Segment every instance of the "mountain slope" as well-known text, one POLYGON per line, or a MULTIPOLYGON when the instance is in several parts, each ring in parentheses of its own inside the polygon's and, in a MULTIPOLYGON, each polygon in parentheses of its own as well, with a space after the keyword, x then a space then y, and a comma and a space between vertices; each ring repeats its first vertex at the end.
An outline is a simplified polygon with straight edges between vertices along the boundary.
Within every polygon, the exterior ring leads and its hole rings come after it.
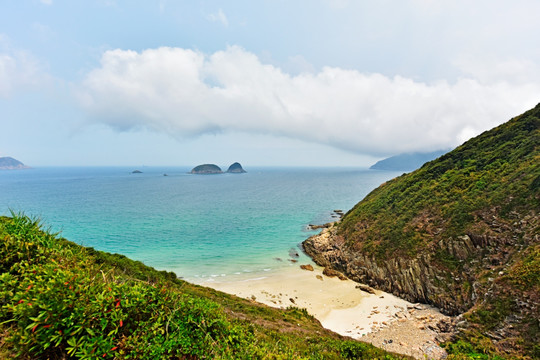
POLYGON ((411 173, 403 175, 380 186, 348 212, 340 224, 304 242, 304 248, 320 265, 332 267, 343 272, 352 279, 372 285, 410 300, 434 304, 448 314, 468 313, 469 329, 474 328, 496 348, 526 353, 540 352, 540 348, 533 346, 539 342, 539 261, 540 224, 538 213, 540 206, 540 104, 533 109, 465 143, 461 146, 411 173))
POLYGON ((21 162, 13 158, 9 157, 0 157, 0 170, 8 170, 21 169, 25 169, 30 168, 21 162))
POLYGON ((417 169, 427 162, 435 159, 449 151, 447 150, 439 150, 434 152, 424 153, 417 152, 415 153, 405 153, 393 156, 379 161, 370 167, 370 169, 379 170, 402 171, 409 172, 417 169))

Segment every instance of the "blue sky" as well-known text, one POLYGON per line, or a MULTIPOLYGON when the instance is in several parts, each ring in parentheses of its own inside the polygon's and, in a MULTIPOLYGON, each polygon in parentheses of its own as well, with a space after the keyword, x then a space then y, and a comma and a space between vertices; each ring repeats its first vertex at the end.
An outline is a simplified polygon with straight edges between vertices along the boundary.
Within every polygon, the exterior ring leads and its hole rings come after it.
POLYGON ((31 166, 60 165, 193 165, 208 162, 224 165, 237 161, 247 165, 367 166, 383 157, 409 151, 427 151, 453 147, 473 136, 503 122, 540 102, 540 25, 536 18, 540 5, 536 0, 499 1, 435 1, 429 0, 391 1, 314 0, 306 1, 145 1, 1 0, 0 11, 0 156, 12 156, 31 166))

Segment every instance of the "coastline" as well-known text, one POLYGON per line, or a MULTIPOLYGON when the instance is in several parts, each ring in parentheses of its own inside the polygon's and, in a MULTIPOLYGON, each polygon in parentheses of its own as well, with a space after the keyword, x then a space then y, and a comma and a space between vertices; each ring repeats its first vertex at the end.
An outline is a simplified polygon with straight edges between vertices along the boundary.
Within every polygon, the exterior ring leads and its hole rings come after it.
POLYGON ((281 268, 261 276, 237 278, 233 280, 215 281, 198 283, 201 285, 274 307, 285 308, 292 306, 304 308, 326 328, 344 336, 371 343, 387 350, 419 358, 441 359, 447 353, 437 345, 437 338, 440 334, 436 328, 438 323, 451 321, 449 317, 442 314, 435 308, 426 305, 414 304, 388 293, 376 290, 371 294, 357 288, 358 283, 351 280, 341 280, 336 277, 328 277, 322 274, 323 267, 313 265, 313 271, 300 269, 299 265, 281 268))

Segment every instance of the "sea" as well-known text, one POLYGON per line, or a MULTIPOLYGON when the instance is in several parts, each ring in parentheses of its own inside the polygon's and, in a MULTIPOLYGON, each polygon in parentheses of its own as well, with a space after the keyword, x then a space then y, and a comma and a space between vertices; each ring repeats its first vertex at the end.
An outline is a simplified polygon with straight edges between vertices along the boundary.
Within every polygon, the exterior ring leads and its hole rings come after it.
POLYGON ((371 191, 384 182, 401 174, 397 172, 349 168, 294 168, 248 167, 245 174, 192 175, 189 167, 145 167, 138 168, 142 173, 133 173, 134 167, 45 167, 22 170, 0 171, 0 215, 10 215, 11 211, 41 219, 45 227, 65 238, 82 245, 109 252, 122 254, 161 270, 173 271, 180 277, 192 282, 202 284, 215 281, 230 281, 271 276, 272 272, 292 266, 311 261, 301 250, 300 243, 318 231, 308 230, 307 224, 321 224, 336 220, 335 210, 347 211, 371 191))

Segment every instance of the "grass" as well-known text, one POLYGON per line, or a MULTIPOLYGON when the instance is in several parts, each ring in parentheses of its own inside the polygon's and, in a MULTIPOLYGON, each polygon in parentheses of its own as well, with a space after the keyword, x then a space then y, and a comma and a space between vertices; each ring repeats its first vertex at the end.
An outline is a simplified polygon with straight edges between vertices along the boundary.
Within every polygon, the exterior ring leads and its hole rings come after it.
POLYGON ((45 230, 38 220, 12 213, 12 217, 0 217, 0 268, 0 330, 3 334, 0 344, 0 356, 7 358, 32 359, 296 359, 398 359, 404 357, 389 353, 368 344, 344 338, 321 327, 320 323, 303 309, 291 308, 284 310, 276 309, 182 281, 174 273, 156 270, 121 255, 107 253, 79 246, 45 230))

